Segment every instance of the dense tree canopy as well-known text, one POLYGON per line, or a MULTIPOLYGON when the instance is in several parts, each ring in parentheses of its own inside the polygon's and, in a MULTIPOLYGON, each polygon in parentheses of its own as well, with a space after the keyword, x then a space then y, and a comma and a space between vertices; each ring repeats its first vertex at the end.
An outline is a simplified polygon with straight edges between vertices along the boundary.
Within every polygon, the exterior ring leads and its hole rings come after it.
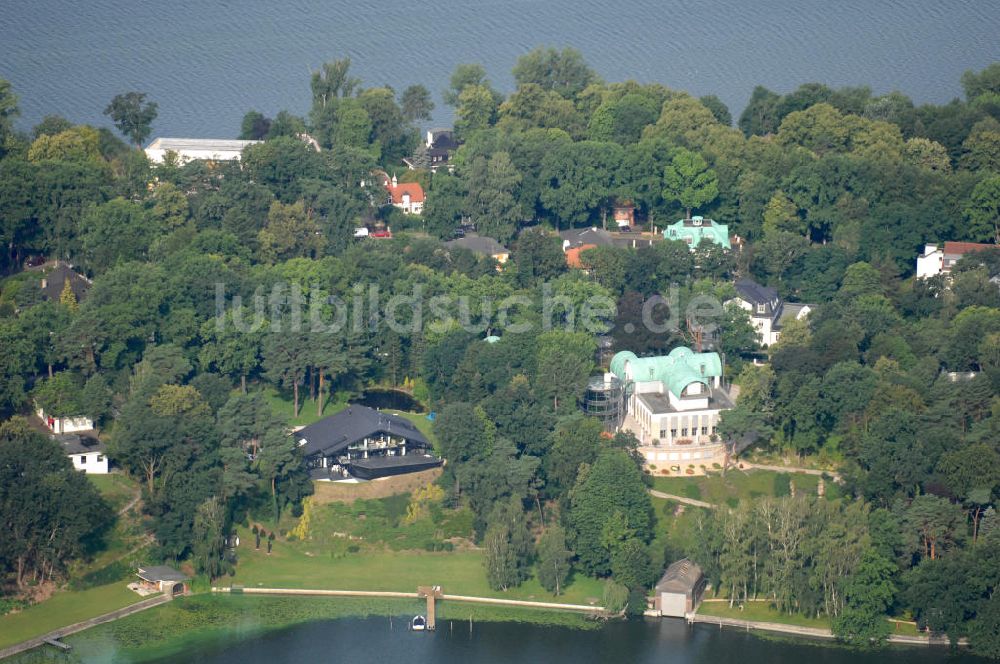
MULTIPOLYGON (((492 586, 509 589, 534 573, 555 594, 577 573, 609 577, 608 601, 636 605, 667 556, 692 556, 732 602, 765 598, 779 610, 829 617, 840 637, 859 644, 885 637, 883 615, 909 612, 921 623, 988 654, 997 653, 995 575, 997 516, 1000 415, 1000 251, 970 252, 946 278, 913 279, 914 259, 926 243, 998 240, 1000 199, 997 65, 962 76, 966 99, 919 107, 904 95, 808 83, 783 95, 758 86, 736 122, 715 96, 696 98, 658 84, 604 83, 574 50, 540 48, 519 59, 509 95, 495 89, 479 64, 457 67, 445 93, 461 144, 434 173, 418 135, 433 108, 430 92, 416 81, 402 91, 364 86, 345 59, 324 64, 309 80, 312 104, 307 115, 249 113, 232 134, 264 141, 245 150, 241 163, 151 163, 106 131, 46 117, 30 136, 16 132, 17 98, 0 83, 0 410, 5 418, 34 411, 94 416, 109 439, 109 456, 140 483, 158 558, 190 561, 210 577, 229 571, 223 538, 247 515, 272 522, 298 507, 311 486, 285 417, 319 416, 373 384, 401 386, 438 414, 434 426, 447 505, 470 508, 492 586), (781 319, 779 343, 764 349, 742 308, 722 307, 710 340, 742 389, 718 432, 729 443, 753 434, 766 452, 839 467, 842 499, 791 496, 740 501, 701 516, 698 538, 660 538, 670 514, 653 515, 633 438, 602 435, 601 425, 578 414, 578 402, 590 375, 606 368, 608 347, 654 355, 695 340, 682 310, 699 295, 729 301, 740 276, 774 288, 785 302, 811 305, 802 320, 781 319), (580 253, 580 269, 569 267, 558 230, 606 227, 613 208, 634 203, 637 228, 580 253), (694 212, 729 226, 732 250, 663 240, 660 228, 694 212), (64 262, 92 282, 53 297, 40 286, 51 268, 23 269, 36 255, 64 262), (392 176, 421 184, 427 199, 422 216, 388 207, 381 183, 392 176), (442 243, 468 232, 470 226, 513 250, 506 264, 442 243), (354 228, 391 226, 393 238, 354 238, 354 228), (615 304, 583 326, 584 310, 597 301, 615 304)), ((68 515, 63 491, 41 492, 14 476, 0 503, 11 537, 0 543, 0 565, 11 586, 64 574, 67 562, 88 554, 109 522, 107 507, 83 487, 56 449, 15 422, 4 426, 0 449, 31 483, 56 481, 72 488, 77 510, 68 515), (66 523, 67 537, 51 550, 40 547, 43 528, 66 523), (30 498, 45 523, 5 516, 30 498)), ((157 108, 138 93, 118 97, 107 109, 123 135, 138 146, 147 138, 157 108)))

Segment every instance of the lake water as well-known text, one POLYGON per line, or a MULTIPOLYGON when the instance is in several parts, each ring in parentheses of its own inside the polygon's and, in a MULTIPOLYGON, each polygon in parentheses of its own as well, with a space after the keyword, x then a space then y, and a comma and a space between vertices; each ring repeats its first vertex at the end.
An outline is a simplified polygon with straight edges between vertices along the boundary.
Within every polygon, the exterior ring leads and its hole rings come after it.
MULTIPOLYGON (((964 69, 979 69, 1000 58, 1000 3, 992 0, 639 0, 397 0, 390 2, 358 2, 343 0, 173 0, 169 2, 125 0, 5 0, 0 7, 0 77, 10 79, 21 98, 21 128, 28 129, 46 113, 59 113, 77 122, 106 123, 101 112, 114 94, 135 89, 148 92, 160 109, 153 135, 234 137, 243 114, 252 107, 271 115, 283 108, 302 114, 309 106, 308 72, 326 60, 350 55, 354 73, 370 86, 388 84, 399 90, 412 83, 423 83, 438 97, 456 63, 482 62, 499 88, 512 88, 510 71, 518 55, 540 44, 577 47, 606 80, 656 81, 700 95, 717 93, 738 117, 756 83, 786 92, 802 82, 821 81, 834 86, 868 84, 879 94, 898 88, 920 102, 945 102, 961 93, 959 78, 964 69)), ((439 100, 434 123, 450 123, 450 112, 439 100)))
MULTIPOLYGON (((184 650, 152 661, 166 664, 174 662, 196 662, 200 664, 277 664, 287 662, 389 662, 415 664, 508 664, 517 663, 578 664, 596 662, 615 664, 868 664, 961 664, 986 663, 977 657, 954 654, 943 648, 891 648, 875 652, 860 652, 844 648, 764 638, 742 632, 703 625, 690 627, 680 620, 644 620, 609 624, 595 631, 517 623, 474 623, 471 634, 467 621, 439 622, 437 633, 415 633, 404 630, 405 619, 397 618, 391 632, 387 618, 315 621, 249 638, 220 638, 209 642, 201 641, 184 650)), ((92 642, 85 638, 73 638, 74 652, 69 655, 41 650, 31 661, 103 663, 136 661, 125 652, 116 651, 106 642, 92 642)))

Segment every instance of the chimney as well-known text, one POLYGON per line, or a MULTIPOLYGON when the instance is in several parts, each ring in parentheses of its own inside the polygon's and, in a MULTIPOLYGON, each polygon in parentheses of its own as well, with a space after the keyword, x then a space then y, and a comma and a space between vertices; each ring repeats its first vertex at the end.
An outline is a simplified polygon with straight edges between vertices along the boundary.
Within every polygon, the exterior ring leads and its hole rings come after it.
POLYGON ((41 280, 41 287, 43 290, 47 288, 48 282, 47 278, 43 277, 41 280))
POLYGON ((397 188, 398 184, 397 178, 395 173, 394 172, 392 179, 392 186, 393 188, 397 188))

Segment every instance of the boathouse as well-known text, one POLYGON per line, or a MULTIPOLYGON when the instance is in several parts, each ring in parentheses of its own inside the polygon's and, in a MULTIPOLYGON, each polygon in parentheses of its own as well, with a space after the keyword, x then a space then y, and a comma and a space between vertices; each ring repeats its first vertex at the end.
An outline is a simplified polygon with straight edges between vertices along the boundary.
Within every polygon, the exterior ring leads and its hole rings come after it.
POLYGON ((676 617, 684 617, 695 610, 700 602, 706 586, 706 580, 700 567, 688 559, 682 559, 670 565, 655 588, 654 608, 663 616, 676 617))
POLYGON ((139 588, 147 593, 152 592, 161 592, 170 596, 175 596, 187 592, 188 588, 187 583, 189 579, 186 575, 169 566, 150 566, 138 568, 137 575, 140 579, 139 588))

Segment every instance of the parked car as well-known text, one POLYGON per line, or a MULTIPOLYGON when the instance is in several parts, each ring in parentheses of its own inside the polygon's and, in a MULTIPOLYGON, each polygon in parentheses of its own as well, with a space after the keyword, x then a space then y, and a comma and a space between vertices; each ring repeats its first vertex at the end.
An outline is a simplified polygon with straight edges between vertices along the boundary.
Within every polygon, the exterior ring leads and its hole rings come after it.
POLYGON ((354 228, 354 237, 358 238, 369 237, 369 229, 365 227, 354 228))
POLYGON ((385 229, 387 230, 382 230, 374 231, 370 233, 370 237, 375 238, 392 238, 391 230, 385 229))

